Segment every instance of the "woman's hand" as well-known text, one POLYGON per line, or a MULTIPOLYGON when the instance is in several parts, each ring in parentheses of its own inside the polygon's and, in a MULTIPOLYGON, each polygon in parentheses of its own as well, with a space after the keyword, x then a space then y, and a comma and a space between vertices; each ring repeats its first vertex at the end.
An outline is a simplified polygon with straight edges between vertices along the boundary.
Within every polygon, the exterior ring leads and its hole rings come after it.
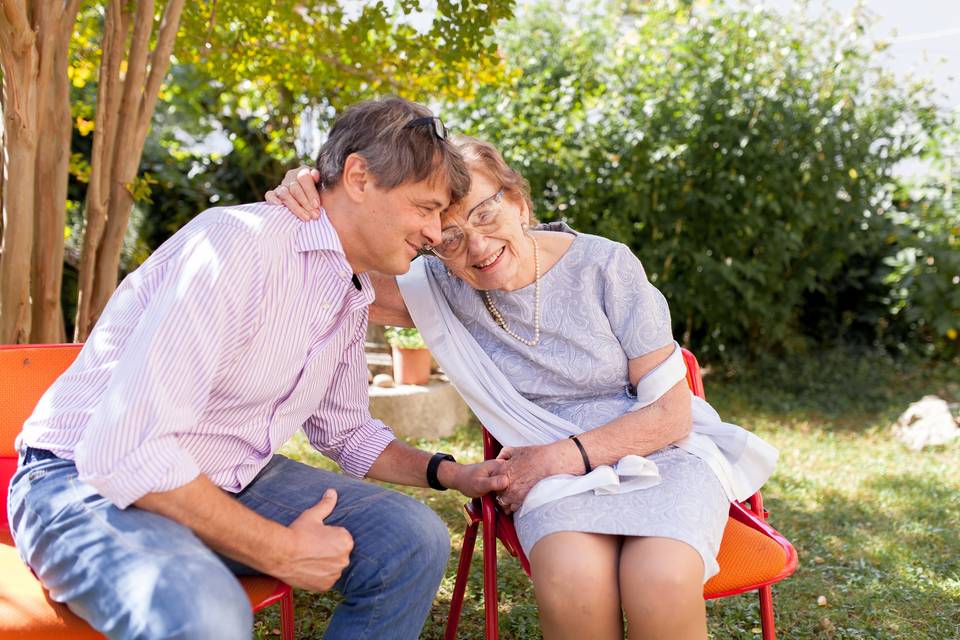
POLYGON ((305 166, 301 166, 286 173, 280 185, 273 190, 267 191, 265 195, 265 201, 272 204, 286 206, 296 217, 303 221, 315 220, 319 218, 321 205, 318 191, 316 185, 319 181, 320 175, 319 171, 305 166))
POLYGON ((504 461, 503 469, 509 480, 509 487, 497 496, 497 501, 506 513, 513 513, 519 509, 531 488, 543 478, 562 473, 582 473, 582 466, 578 469, 575 464, 581 460, 573 442, 559 441, 548 445, 542 445, 519 447, 505 447, 496 458, 504 461))

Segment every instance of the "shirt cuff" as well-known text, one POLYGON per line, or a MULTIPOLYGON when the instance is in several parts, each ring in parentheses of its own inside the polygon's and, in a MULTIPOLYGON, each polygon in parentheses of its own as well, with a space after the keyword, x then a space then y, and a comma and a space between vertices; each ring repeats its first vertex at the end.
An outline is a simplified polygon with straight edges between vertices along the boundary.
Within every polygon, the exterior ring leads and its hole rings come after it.
POLYGON ((381 421, 372 418, 354 431, 340 450, 337 461, 346 474, 358 478, 365 477, 371 465, 382 453, 387 446, 396 438, 392 430, 381 421))
POLYGON ((98 492, 120 509, 124 509, 148 493, 170 491, 185 485, 195 479, 201 473, 194 459, 179 444, 173 435, 144 444, 118 462, 113 470, 104 474, 93 473, 87 470, 83 460, 86 456, 77 455, 77 466, 80 480, 96 488, 98 492))

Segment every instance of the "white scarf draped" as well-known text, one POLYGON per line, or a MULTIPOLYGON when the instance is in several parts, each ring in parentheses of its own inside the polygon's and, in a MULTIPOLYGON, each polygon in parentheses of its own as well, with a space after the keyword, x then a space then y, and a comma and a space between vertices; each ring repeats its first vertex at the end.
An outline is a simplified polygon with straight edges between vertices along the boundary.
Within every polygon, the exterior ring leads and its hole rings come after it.
MULTIPOLYGON (((550 412, 521 396, 454 314, 424 259, 414 260, 410 272, 398 278, 399 287, 410 315, 431 351, 457 390, 489 432, 504 446, 518 446, 548 444, 575 434, 583 433, 584 429, 550 412)), ((757 491, 772 473, 778 456, 776 449, 755 435, 735 425, 722 422, 714 409, 704 400, 692 395, 693 430, 688 436, 674 444, 704 460, 715 473, 730 500, 744 500, 757 491)), ((584 475, 556 475, 542 479, 528 493, 518 515, 557 499, 590 491, 600 494, 633 491, 659 484, 660 477, 654 462, 639 455, 626 455, 614 465, 603 465, 584 475)), ((630 410, 637 410, 652 404, 686 375, 686 369, 677 343, 667 360, 643 377, 637 385, 637 401, 630 410)))

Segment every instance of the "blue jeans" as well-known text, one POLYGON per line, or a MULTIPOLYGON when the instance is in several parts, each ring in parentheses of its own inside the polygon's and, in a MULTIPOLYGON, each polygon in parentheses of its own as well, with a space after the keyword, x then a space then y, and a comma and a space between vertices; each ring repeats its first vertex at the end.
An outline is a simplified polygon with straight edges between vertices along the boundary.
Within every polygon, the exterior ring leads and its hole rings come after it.
MULTIPOLYGON (((189 530, 171 519, 134 507, 119 509, 79 479, 74 463, 35 449, 27 449, 13 478, 9 498, 10 525, 21 556, 49 590, 51 598, 64 604, 110 638, 240 639, 252 636, 253 618, 248 601, 235 575, 256 574, 255 570, 217 555, 189 530)), ((450 555, 447 527, 429 508, 411 498, 379 486, 275 456, 263 471, 235 498, 261 515, 286 526, 319 500, 327 488, 337 489, 338 503, 326 523, 344 527, 355 537, 350 563, 334 587, 345 597, 334 613, 325 636, 329 638, 418 638, 450 555)))

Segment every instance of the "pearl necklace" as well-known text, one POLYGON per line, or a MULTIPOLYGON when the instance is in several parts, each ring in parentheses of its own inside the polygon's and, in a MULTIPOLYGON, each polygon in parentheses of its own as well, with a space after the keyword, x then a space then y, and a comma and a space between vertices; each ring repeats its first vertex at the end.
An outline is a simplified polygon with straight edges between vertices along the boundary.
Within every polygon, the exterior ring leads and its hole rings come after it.
POLYGON ((536 346, 540 338, 540 304, 541 300, 540 281, 541 276, 539 246, 535 237, 531 233, 530 238, 533 244, 534 251, 535 273, 535 277, 534 284, 535 288, 534 309, 534 334, 532 339, 528 340, 521 337, 509 328, 499 309, 496 307, 490 295, 489 291, 483 291, 486 306, 494 320, 506 333, 523 344, 530 346, 536 346))

